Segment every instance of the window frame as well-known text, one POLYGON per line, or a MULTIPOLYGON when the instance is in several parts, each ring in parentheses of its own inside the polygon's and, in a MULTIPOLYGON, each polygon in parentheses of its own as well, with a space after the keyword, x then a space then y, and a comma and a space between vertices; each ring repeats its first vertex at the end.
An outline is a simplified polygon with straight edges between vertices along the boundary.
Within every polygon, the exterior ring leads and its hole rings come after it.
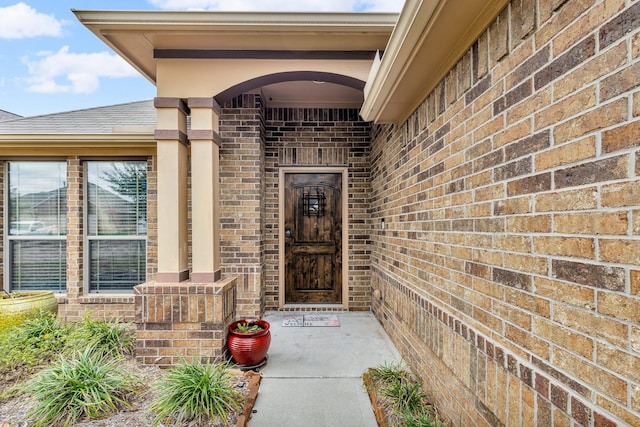
POLYGON ((89 163, 116 163, 137 162, 144 163, 147 180, 147 205, 146 207, 147 217, 146 221, 148 225, 148 217, 149 213, 148 206, 148 187, 149 167, 148 158, 112 158, 100 159, 92 158, 83 160, 82 164, 83 176, 83 285, 83 293, 86 295, 133 294, 133 287, 129 290, 115 290, 111 289, 103 290, 91 290, 91 242, 96 241, 144 241, 144 256, 145 266, 143 274, 146 282, 148 265, 148 231, 143 235, 138 234, 134 235, 99 235, 101 234, 90 235, 89 230, 89 163))
MULTIPOLYGON (((23 292, 45 290, 49 289, 25 289, 27 290, 16 289, 12 286, 11 279, 13 275, 13 242, 18 241, 55 241, 64 242, 64 251, 63 253, 65 261, 64 278, 64 286, 60 289, 51 290, 57 294, 63 294, 67 293, 68 287, 68 278, 66 260, 67 255, 66 240, 67 242, 68 229, 65 230, 65 234, 51 235, 11 235, 11 222, 10 201, 11 197, 10 190, 11 186, 10 177, 10 163, 58 163, 64 166, 63 178, 68 187, 68 164, 66 159, 53 158, 45 160, 19 159, 4 160, 4 166, 2 171, 4 180, 3 185, 4 196, 3 199, 3 234, 2 238, 3 242, 3 265, 5 274, 3 276, 3 288, 8 292, 23 292)), ((58 212, 65 222, 68 220, 68 207, 66 212, 58 212)))

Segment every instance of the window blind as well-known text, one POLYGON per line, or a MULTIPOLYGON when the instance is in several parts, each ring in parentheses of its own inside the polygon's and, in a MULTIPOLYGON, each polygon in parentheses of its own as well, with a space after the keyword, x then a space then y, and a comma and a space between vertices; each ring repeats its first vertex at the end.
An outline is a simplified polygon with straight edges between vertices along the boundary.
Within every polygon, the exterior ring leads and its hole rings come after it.
POLYGON ((40 290, 64 291, 66 287, 66 211, 67 207, 66 166, 65 162, 8 162, 8 185, 9 189, 8 212, 9 228, 7 232, 9 244, 9 287, 11 291, 40 290))
POLYGON ((10 245, 11 264, 10 273, 11 291, 49 290, 62 292, 66 291, 66 241, 54 240, 47 241, 39 240, 11 240, 10 245))
POLYGON ((89 245, 90 259, 90 291, 94 292, 109 291, 130 291, 133 287, 145 281, 146 275, 146 246, 145 241, 139 240, 91 240, 89 245))
POLYGON ((91 161, 86 163, 87 177, 87 238, 89 242, 88 258, 89 270, 89 292, 106 292, 129 291, 136 285, 146 281, 147 182, 146 161, 91 161))

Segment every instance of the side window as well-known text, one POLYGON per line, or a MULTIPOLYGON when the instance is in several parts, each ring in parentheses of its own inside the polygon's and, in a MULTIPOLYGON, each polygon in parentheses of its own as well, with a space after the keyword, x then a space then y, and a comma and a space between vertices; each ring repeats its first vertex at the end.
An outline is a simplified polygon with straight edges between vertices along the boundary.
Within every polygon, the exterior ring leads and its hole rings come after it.
POLYGON ((91 161, 86 163, 87 180, 86 191, 86 213, 88 282, 90 292, 116 292, 131 291, 134 286, 146 281, 147 188, 147 173, 145 161, 91 161))
POLYGON ((48 290, 66 292, 66 225, 67 197, 66 162, 25 162, 17 161, 8 163, 8 208, 5 223, 9 225, 7 229, 8 250, 8 286, 11 291, 48 290))

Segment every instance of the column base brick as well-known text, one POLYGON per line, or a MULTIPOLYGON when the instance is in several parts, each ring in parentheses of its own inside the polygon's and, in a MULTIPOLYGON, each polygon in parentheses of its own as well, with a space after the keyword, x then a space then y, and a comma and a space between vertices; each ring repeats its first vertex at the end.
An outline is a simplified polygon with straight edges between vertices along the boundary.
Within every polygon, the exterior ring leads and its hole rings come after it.
POLYGON ((136 335, 136 357, 140 363, 158 365, 162 367, 174 366, 184 360, 198 359, 202 361, 214 361, 222 358, 226 341, 226 326, 234 320, 236 312, 237 277, 229 277, 214 283, 196 283, 192 282, 170 283, 147 282, 134 288, 136 312, 135 319, 137 328, 136 335))

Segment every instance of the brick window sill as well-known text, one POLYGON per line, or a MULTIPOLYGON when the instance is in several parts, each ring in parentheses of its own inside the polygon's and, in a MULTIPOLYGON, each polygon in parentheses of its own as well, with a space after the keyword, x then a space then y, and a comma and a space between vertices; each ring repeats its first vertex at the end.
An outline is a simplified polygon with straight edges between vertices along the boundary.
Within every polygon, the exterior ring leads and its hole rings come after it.
POLYGON ((136 301, 134 295, 130 294, 111 294, 109 295, 101 294, 99 295, 87 295, 79 297, 78 302, 81 304, 132 304, 136 301))

